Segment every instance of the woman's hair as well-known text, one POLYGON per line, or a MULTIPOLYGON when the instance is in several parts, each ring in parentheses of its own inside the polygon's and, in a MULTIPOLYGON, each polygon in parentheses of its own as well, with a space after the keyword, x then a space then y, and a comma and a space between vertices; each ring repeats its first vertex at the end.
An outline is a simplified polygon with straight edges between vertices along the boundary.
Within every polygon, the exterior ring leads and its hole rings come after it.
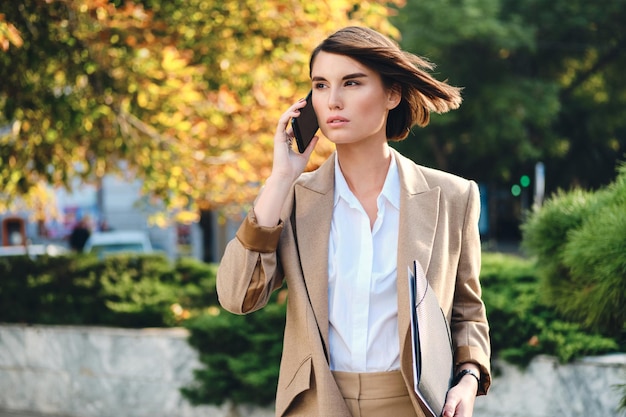
POLYGON ((425 59, 402 50, 395 42, 374 30, 362 27, 351 26, 340 30, 330 36, 313 50, 309 65, 310 73, 316 57, 320 51, 348 56, 380 74, 383 84, 387 88, 401 90, 401 100, 399 105, 390 111, 387 122, 386 135, 388 140, 397 141, 404 139, 413 125, 426 126, 429 122, 431 112, 443 113, 459 107, 462 100, 459 88, 433 78, 427 71, 433 69, 434 65, 425 59))

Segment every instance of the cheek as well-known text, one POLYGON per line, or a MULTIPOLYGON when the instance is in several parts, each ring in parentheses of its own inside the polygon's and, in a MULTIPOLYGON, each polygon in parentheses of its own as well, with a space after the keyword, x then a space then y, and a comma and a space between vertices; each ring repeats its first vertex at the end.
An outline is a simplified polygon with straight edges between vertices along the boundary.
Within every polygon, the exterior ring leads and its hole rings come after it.
POLYGON ((388 109, 385 106, 381 105, 379 101, 371 100, 363 103, 360 109, 360 114, 367 115, 367 119, 372 123, 378 124, 380 122, 386 119, 388 113, 388 109))
POLYGON ((311 90, 311 101, 315 110, 316 109, 320 108, 321 110, 321 106, 323 106, 325 99, 325 94, 326 90, 324 89, 317 88, 314 86, 311 90))

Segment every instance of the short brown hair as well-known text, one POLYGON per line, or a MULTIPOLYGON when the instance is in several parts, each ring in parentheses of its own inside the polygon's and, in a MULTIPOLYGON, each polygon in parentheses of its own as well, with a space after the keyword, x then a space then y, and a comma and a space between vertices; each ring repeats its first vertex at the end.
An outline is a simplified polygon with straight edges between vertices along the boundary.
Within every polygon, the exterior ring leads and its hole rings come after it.
POLYGON ((459 107, 462 100, 459 88, 433 78, 427 71, 433 69, 434 65, 426 59, 402 50, 394 41, 374 30, 364 27, 350 26, 335 32, 315 48, 311 56, 309 66, 310 73, 317 54, 321 51, 348 56, 380 74, 383 84, 387 88, 398 88, 401 93, 401 100, 398 106, 391 110, 387 121, 386 134, 388 140, 398 141, 404 139, 413 125, 426 126, 430 119, 430 112, 443 113, 459 107))

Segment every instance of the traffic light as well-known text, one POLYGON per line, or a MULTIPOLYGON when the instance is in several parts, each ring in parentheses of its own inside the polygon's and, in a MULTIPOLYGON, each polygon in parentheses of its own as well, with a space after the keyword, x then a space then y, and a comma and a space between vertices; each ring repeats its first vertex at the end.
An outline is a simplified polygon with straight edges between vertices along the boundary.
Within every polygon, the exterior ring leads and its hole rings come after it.
POLYGON ((529 176, 524 174, 520 178, 519 184, 514 184, 511 188, 511 194, 515 197, 517 197, 521 195, 523 187, 524 188, 528 188, 531 182, 530 178, 529 176))
POLYGON ((529 186, 530 184, 530 177, 527 175, 522 175, 520 179, 520 185, 525 188, 529 186))

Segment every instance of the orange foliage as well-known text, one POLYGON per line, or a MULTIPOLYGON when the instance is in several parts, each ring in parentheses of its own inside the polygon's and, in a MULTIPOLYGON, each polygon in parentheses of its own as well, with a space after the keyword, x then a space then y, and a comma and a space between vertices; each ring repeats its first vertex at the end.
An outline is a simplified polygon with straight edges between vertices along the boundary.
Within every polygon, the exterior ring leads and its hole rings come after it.
MULTIPOLYGON (((78 0, 64 3, 74 17, 67 22, 69 34, 88 50, 89 63, 80 63, 89 73, 104 74, 111 84, 100 91, 90 90, 87 76, 70 76, 60 67, 54 82, 72 94, 80 94, 82 124, 75 140, 70 140, 72 132, 60 132, 43 140, 67 140, 58 150, 57 158, 67 158, 82 163, 83 176, 99 177, 119 167, 119 160, 128 161, 129 175, 142 178, 145 191, 163 199, 171 209, 215 208, 249 203, 270 171, 274 129, 280 114, 309 90, 308 63, 310 51, 324 38, 341 27, 352 24, 366 25, 397 38, 399 34, 387 19, 393 10, 376 2, 352 0, 275 0, 265 1, 251 0, 216 2, 211 0, 195 0, 165 3, 151 11, 129 1, 120 8, 106 0, 78 0), (86 156, 93 162, 84 165, 86 156)), ((54 131, 55 124, 41 125, 51 116, 34 111, 31 118, 24 116, 18 133, 24 143, 41 141, 42 130, 54 131), (36 133, 25 126, 36 126, 36 133)), ((9 43, 20 47, 20 34, 0 17, 0 48, 7 50, 9 43)), ((309 169, 317 167, 332 151, 332 144, 322 139, 311 159, 309 169)), ((68 175, 52 176, 55 181, 67 183, 68 175)), ((402 0, 391 2, 401 8, 402 0)), ((28 177, 35 183, 41 176, 28 177)), ((15 168, 27 166, 27 160, 15 168)))

